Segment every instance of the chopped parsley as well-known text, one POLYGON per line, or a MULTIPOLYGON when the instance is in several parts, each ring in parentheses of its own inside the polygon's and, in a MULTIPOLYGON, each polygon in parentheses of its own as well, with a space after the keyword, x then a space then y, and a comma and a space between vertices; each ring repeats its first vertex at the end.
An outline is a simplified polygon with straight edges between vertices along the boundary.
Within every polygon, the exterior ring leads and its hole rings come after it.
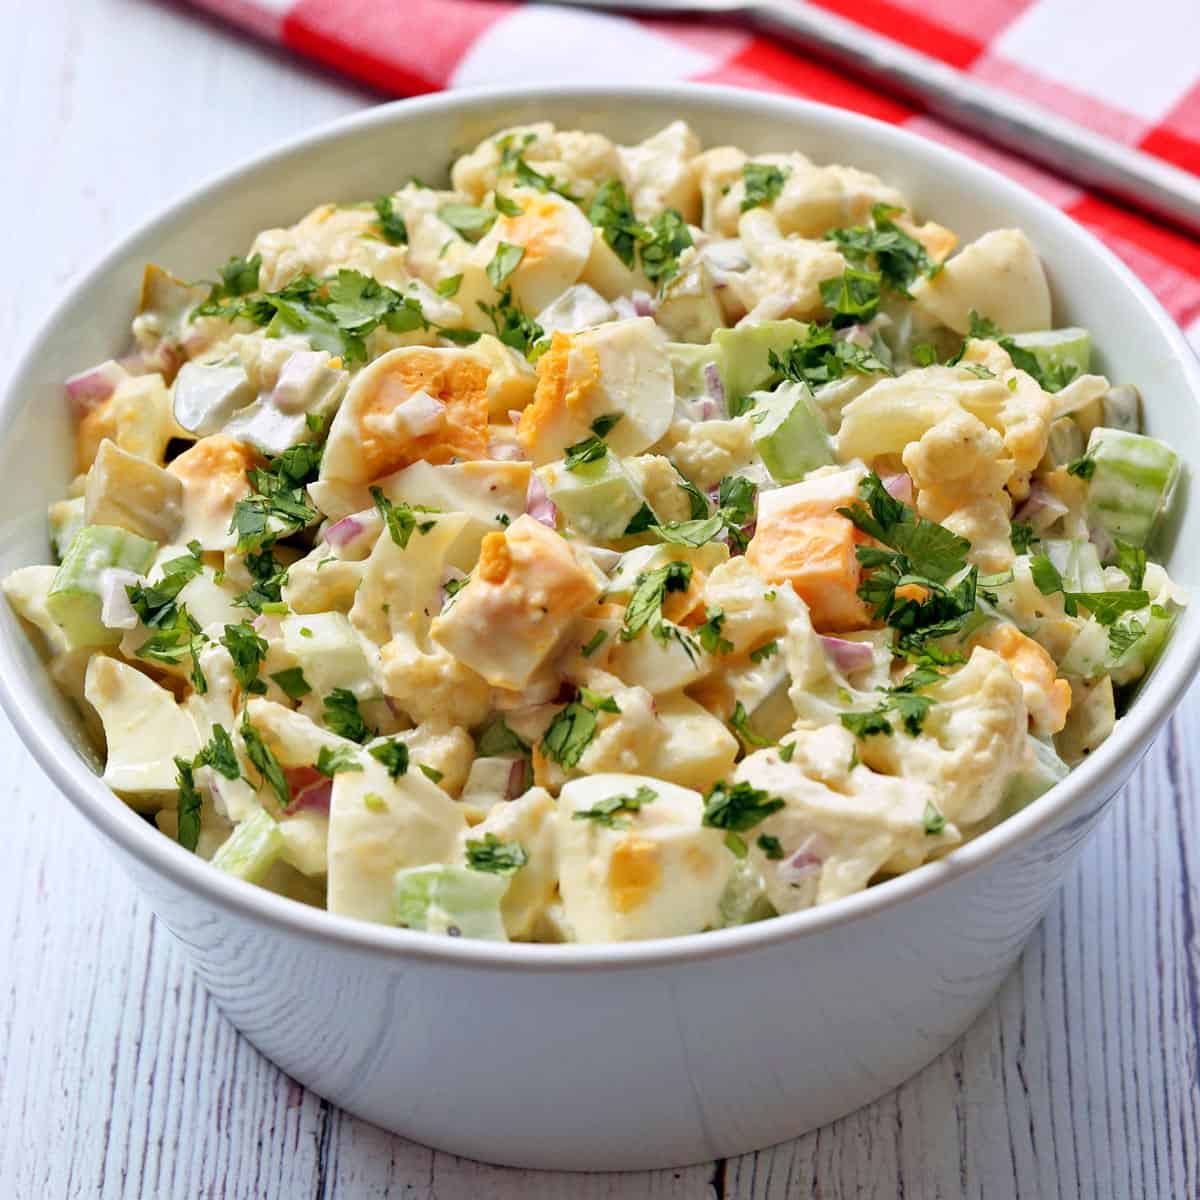
POLYGON ((189 679, 195 692, 200 695, 207 694, 207 680, 199 664, 198 657, 201 650, 208 641, 197 621, 189 613, 185 605, 175 605, 169 626, 160 626, 157 631, 134 651, 137 657, 170 665, 178 665, 185 654, 191 656, 192 666, 189 679))
POLYGON ((456 295, 461 285, 464 276, 460 273, 440 279, 434 288, 437 294, 444 298, 451 298, 456 295))
POLYGON ((590 436, 566 448, 564 459, 564 470, 575 471, 584 465, 602 460, 608 455, 608 445, 597 435, 590 436))
POLYGON ((1085 607, 1101 625, 1112 626, 1120 616, 1128 612, 1140 610, 1150 605, 1150 597, 1147 591, 1136 589, 1121 591, 1091 592, 1072 592, 1066 590, 1061 574, 1052 561, 1045 554, 1031 558, 1030 565, 1031 576, 1042 595, 1050 595, 1060 591, 1063 596, 1065 613, 1076 617, 1079 605, 1085 607))
POLYGON ((751 728, 749 722, 749 716, 741 700, 737 700, 729 719, 728 724, 745 746, 756 748, 762 748, 774 744, 768 739, 763 737, 751 728))
POLYGON ((162 578, 153 585, 134 584, 126 586, 126 592, 131 604, 142 623, 151 628, 169 627, 174 624, 177 608, 176 601, 179 593, 187 583, 202 572, 201 549, 199 542, 194 541, 189 544, 189 554, 175 558, 163 564, 162 578))
POLYGON ((257 291, 260 283, 261 255, 256 254, 248 258, 231 257, 225 265, 219 269, 220 281, 210 285, 209 296, 193 311, 192 316, 237 316, 241 309, 240 298, 257 291))
POLYGON ((881 296, 881 273, 848 267, 840 276, 822 280, 819 286, 823 305, 832 313, 832 324, 834 328, 842 328, 849 325, 865 323, 873 319, 877 314, 881 296))
POLYGON ((281 807, 286 809, 291 801, 290 790, 284 772, 277 759, 255 728, 250 723, 248 716, 244 716, 240 731, 247 755, 253 765, 257 769, 263 780, 273 791, 281 807))
POLYGON ((390 778, 394 780, 405 775, 408 769, 410 760, 410 753, 407 744, 397 739, 389 739, 370 747, 368 753, 384 766, 390 778))
POLYGON ((504 283, 517 268, 525 257, 525 247, 500 241, 494 254, 485 271, 489 281, 496 290, 500 291, 504 283))
POLYGON ((780 840, 776 837, 766 834, 760 834, 756 840, 756 844, 768 860, 778 861, 784 858, 784 851, 780 840))
POLYGON ((195 852, 201 831, 201 820, 202 798, 195 785, 193 764, 182 758, 177 756, 173 759, 177 769, 176 784, 178 791, 178 817, 177 840, 184 849, 195 852))
POLYGON ((1115 659, 1119 660, 1146 634, 1146 627, 1135 618, 1131 617, 1125 622, 1115 622, 1108 628, 1108 643, 1110 655, 1115 659))
POLYGON ((781 194, 787 174, 783 168, 773 164, 746 162, 742 171, 745 190, 745 194, 740 206, 740 211, 745 212, 756 207, 772 203, 781 194))
POLYGON ((776 654, 779 649, 779 641, 771 640, 751 651, 749 656, 751 661, 757 664, 763 662, 776 654))
POLYGON ((476 242, 490 230, 498 215, 494 210, 464 203, 448 203, 438 207, 437 217, 469 241, 476 242))
POLYGON ((373 202, 382 238, 391 245, 403 245, 408 243, 408 233, 404 219, 395 211, 392 198, 388 195, 382 195, 373 202))
POLYGON ((310 693, 312 689, 305 678, 301 667, 291 667, 270 675, 270 679, 278 685, 291 700, 298 700, 310 693))
POLYGON ((1015 553, 1019 555, 1027 554, 1033 541, 1038 540, 1035 531, 1031 524, 1013 521, 1010 528, 1010 541, 1015 553))
POLYGON ((444 773, 428 764, 417 763, 419 769, 433 784, 439 784, 444 777, 444 773))
POLYGON ((1096 468, 1096 460, 1085 455, 1068 463, 1066 467, 1067 474, 1088 481, 1093 478, 1096 468))
POLYGON ((667 594, 674 591, 686 591, 690 585, 692 576, 692 566, 684 562, 672 561, 658 568, 639 574, 626 609, 623 625, 620 634, 621 641, 630 641, 649 625, 652 632, 663 641, 667 635, 663 627, 662 605, 667 594))
POLYGON ((638 246, 648 238, 648 230, 637 219, 622 182, 616 178, 605 181, 597 190, 588 209, 588 217, 592 224, 600 229, 605 241, 627 268, 634 268, 638 246))
POLYGON ((785 803, 782 799, 770 796, 766 791, 754 788, 746 782, 740 782, 732 785, 720 780, 709 791, 705 798, 703 821, 705 826, 728 830, 739 833, 747 832, 769 816, 783 808, 785 803))
POLYGON ((472 870, 508 877, 516 874, 528 861, 528 853, 520 843, 501 840, 493 833, 487 832, 482 840, 469 838, 466 842, 466 852, 467 866, 472 870))
POLYGON ((595 735, 597 727, 597 718, 594 711, 578 701, 573 701, 557 713, 546 731, 541 744, 542 751, 549 758, 567 768, 575 768, 595 735))
MULTIPOLYGON (((486 304, 482 301, 477 301, 477 305, 491 320, 496 337, 503 343, 528 358, 534 347, 545 335, 541 326, 514 304, 511 289, 507 288, 500 293, 495 305, 486 304)), ((442 329, 442 335, 447 336, 448 331, 442 329)), ((475 334, 473 340, 480 335, 475 334)))
POLYGON ((615 829, 629 828, 630 822, 620 814, 631 814, 639 812, 642 807, 657 800, 658 794, 648 786, 640 785, 633 795, 616 795, 597 802, 589 809, 575 811, 572 815, 574 820, 587 820, 602 826, 615 829))
POLYGON ((916 343, 910 349, 910 356, 914 365, 922 368, 934 365, 937 361, 937 351, 930 343, 916 343))
POLYGON ((931 801, 927 801, 923 815, 923 824, 924 832, 929 836, 936 836, 943 833, 946 823, 946 818, 931 801))
POLYGON ((506 217, 519 217, 523 211, 517 203, 497 191, 494 194, 494 204, 497 212, 506 217))
POLYGON ((374 735, 365 722, 360 712, 358 699, 352 691, 346 688, 335 688, 323 699, 323 718, 326 725, 332 732, 351 741, 362 744, 374 735))
POLYGON ((315 768, 321 773, 330 778, 341 772, 361 772, 364 768, 357 759, 354 751, 347 748, 331 748, 327 746, 321 746, 315 768))
POLYGON ((918 649, 929 640, 958 632, 976 605, 977 568, 965 564, 970 542, 930 520, 918 520, 913 509, 889 494, 874 471, 863 478, 859 491, 861 504, 837 510, 862 531, 889 549, 858 545, 855 554, 867 573, 857 595, 874 607, 873 616, 899 630, 899 649, 918 649), (906 590, 915 584, 924 594, 918 599, 906 590), (957 583, 948 587, 948 580, 965 571, 957 583), (896 594, 904 587, 906 595, 896 594))
POLYGON ((510 728, 502 717, 497 717, 479 734, 476 740, 477 755, 491 757, 515 754, 528 755, 530 746, 510 728))
POLYGON ((861 374, 890 373, 890 368, 877 351, 862 346, 845 338, 836 338, 832 325, 812 323, 804 340, 797 339, 781 356, 773 350, 768 352, 768 363, 771 369, 786 379, 816 387, 852 372, 861 374))
POLYGON ((883 704, 868 712, 850 712, 841 714, 840 718, 841 724, 857 738, 862 739, 877 735, 892 736, 894 732, 893 726, 887 718, 887 705, 883 704))
POLYGON ((1133 546, 1116 538, 1115 543, 1115 565, 1127 575, 1132 589, 1141 589, 1144 581, 1147 563, 1147 555, 1144 548, 1133 546))
POLYGON ((642 533, 657 528, 658 518, 649 504, 644 501, 630 520, 624 531, 624 536, 630 536, 642 533))
POLYGON ((976 363, 962 363, 960 367, 979 379, 996 379, 997 377, 993 371, 984 364, 976 363))
POLYGON ((319 515, 304 489, 316 477, 321 457, 321 449, 309 443, 301 443, 278 456, 265 467, 253 467, 246 473, 252 494, 236 502, 229 529, 238 535, 236 553, 246 555, 267 548, 280 538, 293 534, 313 523, 319 515))
POLYGON ((1014 367, 1031 376, 1044 391, 1052 393, 1059 391, 1072 381, 1079 372, 1074 363, 1063 363, 1045 368, 1033 353, 1019 346, 1012 337, 1005 335, 994 322, 971 310, 969 314, 969 338, 995 341, 1009 355, 1014 367))
POLYGON ((723 516, 719 513, 705 518, 678 522, 672 522, 654 527, 654 532, 659 539, 665 543, 699 547, 713 540, 726 530, 726 522, 723 516))
POLYGON ((607 631, 603 629, 598 629, 588 641, 581 648, 581 653, 585 658, 589 658, 595 653, 608 637, 607 631))
POLYGON ((252 694, 264 694, 267 690, 266 684, 258 679, 259 666, 264 661, 268 651, 268 642, 258 635, 248 622, 224 625, 224 634, 220 641, 232 659, 235 678, 243 690, 252 694))
POLYGON ((694 244, 686 223, 680 213, 672 208, 667 208, 655 216, 649 226, 650 238, 641 245, 641 256, 642 268, 649 281, 661 289, 678 274, 680 254, 694 244))
POLYGON ((617 412, 600 415, 591 423, 591 428, 596 437, 603 438, 621 421, 624 414, 617 412))
POLYGON ((383 519, 392 541, 402 549, 406 548, 417 523, 412 509, 405 501, 395 502, 388 499, 379 486, 372 486, 369 490, 376 507, 383 519))
POLYGON ((706 619, 695 631, 704 650, 710 654, 730 654, 734 648, 733 643, 721 635, 721 631, 726 619, 723 608, 708 606, 705 612, 706 619))
POLYGON ((213 726, 209 742, 203 747, 192 763, 196 766, 207 765, 229 780, 236 780, 241 776, 240 767, 230 734, 219 722, 213 726))
POLYGON ((243 564, 253 580, 251 587, 236 597, 234 603, 240 606, 248 607, 257 613, 267 611, 269 607, 280 603, 282 598, 282 587, 287 583, 287 571, 276 560, 269 547, 245 556, 243 564))
POLYGON ((614 697, 610 695, 597 692, 585 687, 580 687, 580 699, 596 712, 607 712, 617 714, 621 711, 614 697))
POLYGON ((865 269, 873 263, 882 282, 901 295, 911 299, 910 287, 919 277, 935 275, 939 268, 930 258, 922 243, 898 227, 893 219, 904 210, 878 202, 872 207, 872 224, 831 230, 825 235, 827 239, 835 242, 846 261, 856 268, 865 269))
POLYGON ((523 139, 521 147, 514 146, 515 135, 510 134, 496 140, 496 145, 500 152, 499 170, 512 173, 517 184, 542 192, 553 192, 572 202, 577 202, 578 198, 566 190, 565 186, 548 176, 538 172, 525 161, 523 149, 536 139, 536 134, 527 134, 523 139))
POLYGON ((699 520, 708 516, 710 511, 708 500, 696 484, 675 467, 678 478, 677 485, 688 497, 690 508, 690 517, 694 520, 699 520))

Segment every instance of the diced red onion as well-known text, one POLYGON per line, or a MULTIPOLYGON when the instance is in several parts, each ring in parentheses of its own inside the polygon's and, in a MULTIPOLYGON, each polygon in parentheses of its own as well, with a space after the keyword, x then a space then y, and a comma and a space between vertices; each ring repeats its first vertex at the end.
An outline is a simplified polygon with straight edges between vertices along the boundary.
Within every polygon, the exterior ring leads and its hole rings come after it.
POLYGON ((906 473, 902 472, 897 474, 883 476, 882 481, 885 488, 892 497, 910 505, 913 498, 913 483, 911 477, 906 473))
POLYGON ((632 299, 628 297, 621 296, 612 301, 612 306, 619 319, 630 319, 635 318, 641 315, 638 310, 632 299))
POLYGON ((510 801, 516 799, 523 794, 526 789, 525 785, 526 773, 526 760, 522 757, 514 760, 510 768, 505 794, 505 799, 510 801))
POLYGON ((68 397, 74 405, 78 415, 82 416, 96 408, 112 394, 121 380, 128 373, 118 364, 110 359, 70 377, 65 381, 65 389, 68 397))
POLYGON ((696 403, 696 410, 699 420, 704 421, 717 418, 718 414, 717 404, 708 396, 699 399, 696 403))
POLYGON ((287 809, 289 815, 306 809, 327 812, 330 808, 333 781, 311 767, 285 768, 284 773, 292 797, 287 809))
POLYGON ((101 572, 99 582, 99 591, 101 598, 101 622, 107 629, 134 629, 138 623, 138 617, 128 597, 126 586, 136 583, 139 576, 131 571, 118 568, 107 568, 101 572))
POLYGON ((487 455, 491 461, 522 461, 525 456, 523 450, 518 444, 508 441, 489 440, 487 455))
POLYGON ((525 509, 526 513, 536 520, 552 529, 557 527, 557 508, 549 498, 541 479, 536 472, 531 472, 528 486, 525 509))
POLYGON ((869 668, 873 664, 874 654, 872 646, 868 643, 821 635, 820 641, 828 657, 838 671, 844 674, 849 674, 869 668))
POLYGON ((726 411, 726 400, 724 386, 717 363, 711 362, 705 365, 703 372, 707 395, 717 408, 723 417, 726 411))
POLYGON ((639 290, 635 290, 631 296, 631 301, 634 309, 637 316, 642 317, 652 316, 654 309, 653 300, 649 293, 639 290))
POLYGON ((1014 521, 1032 524, 1036 530, 1044 530, 1069 511, 1068 506, 1058 497, 1042 484, 1034 483, 1026 499, 1014 514, 1014 521))
POLYGON ((508 410, 507 414, 510 421, 515 428, 521 420, 522 410, 508 410))
POLYGON ((352 514, 328 526, 324 531, 324 540, 329 544, 340 548, 348 544, 363 532, 364 526, 359 514, 352 514))
POLYGON ((790 858, 779 864, 777 871, 779 877, 783 882, 790 883, 800 882, 821 871, 823 864, 822 859, 807 849, 801 849, 790 858))

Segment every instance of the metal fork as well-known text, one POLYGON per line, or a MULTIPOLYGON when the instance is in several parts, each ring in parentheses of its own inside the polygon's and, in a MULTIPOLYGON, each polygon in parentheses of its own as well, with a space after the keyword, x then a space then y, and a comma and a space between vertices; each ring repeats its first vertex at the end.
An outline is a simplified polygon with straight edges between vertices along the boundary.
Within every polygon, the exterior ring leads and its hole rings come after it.
POLYGON ((906 99, 912 100, 947 122, 1034 161, 1082 185, 1106 193, 1154 217, 1172 222, 1191 233, 1200 235, 1200 178, 1150 155, 1114 141, 825 10, 797 0, 547 0, 568 7, 673 15, 694 14, 731 17, 787 40, 906 99))

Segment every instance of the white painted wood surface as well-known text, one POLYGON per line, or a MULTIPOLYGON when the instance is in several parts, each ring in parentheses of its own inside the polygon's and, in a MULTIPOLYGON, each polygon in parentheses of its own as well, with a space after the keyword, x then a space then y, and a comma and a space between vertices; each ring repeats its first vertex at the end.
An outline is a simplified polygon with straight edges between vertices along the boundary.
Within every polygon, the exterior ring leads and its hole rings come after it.
MULTIPOLYGON (((179 952, 108 860, 99 842, 51 788, 0 717, 6 786, 0 800, 0 1200, 166 1197, 454 1200, 459 1197, 657 1197, 681 1200, 726 1196, 740 1200, 1115 1197, 1173 1200, 1200 1196, 1200 951, 1197 937, 1200 822, 1194 798, 1200 755, 1200 695, 1193 693, 1120 799, 999 999, 957 1046, 895 1094, 831 1127, 756 1155, 680 1171, 586 1177, 504 1171, 433 1153, 344 1115, 296 1085, 244 1043, 198 987, 179 952)), ((376 98, 241 39, 190 11, 147 0, 39 0, 8 8, 0 51, 5 139, 0 200, 4 279, 0 291, 0 345, 19 344, 68 279, 122 231, 203 176, 293 133, 376 98)))

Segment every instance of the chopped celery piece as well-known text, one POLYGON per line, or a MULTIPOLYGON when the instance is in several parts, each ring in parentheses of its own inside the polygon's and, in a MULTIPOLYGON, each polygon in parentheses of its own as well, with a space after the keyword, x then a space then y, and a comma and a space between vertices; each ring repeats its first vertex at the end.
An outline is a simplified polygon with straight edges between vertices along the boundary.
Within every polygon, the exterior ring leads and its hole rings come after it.
POLYGON ((1096 548, 1088 539, 1075 538, 1071 539, 1044 539, 1037 548, 1050 559, 1063 579, 1064 590, 1071 592, 1101 592, 1106 590, 1101 562, 1096 548))
POLYGON ((549 497, 558 508, 568 526, 587 539, 601 542, 621 538, 645 502, 644 497, 617 457, 611 451, 596 461, 581 463, 567 470, 563 462, 553 463, 537 470, 549 497))
POLYGON ((141 576, 149 569, 157 549, 156 543, 114 526, 86 526, 75 536, 55 577, 47 598, 47 608, 56 623, 63 629, 71 648, 114 644, 120 641, 122 631, 106 629, 101 619, 101 585, 104 572, 111 569, 127 570, 141 576))
POLYGON ((801 383, 788 383, 768 393, 753 393, 754 406, 749 414, 754 427, 753 439, 764 463, 775 482, 786 483, 802 480, 809 471, 835 462, 830 439, 807 386, 801 383))
POLYGON ((511 882, 505 877, 458 866, 436 864, 399 870, 395 877, 394 914, 397 925, 428 932, 498 941, 508 941, 500 911, 500 903, 511 882))
POLYGON ((1027 765, 1010 779, 1003 800, 1003 805, 999 819, 1005 819, 1027 806, 1067 776, 1069 769, 1052 745, 1031 736, 1029 740, 1031 755, 1027 765))
POLYGON ((212 858, 212 865, 229 874, 252 883, 260 883, 284 850, 284 838, 276 821, 264 809, 259 809, 238 825, 212 858))
POLYGON ((1117 429, 1100 427, 1093 430, 1085 454, 1094 466, 1089 485, 1089 513, 1111 535, 1138 547, 1145 546, 1151 537, 1156 522, 1169 504, 1179 471, 1178 457, 1173 449, 1157 439, 1117 429))
POLYGON ((1091 345, 1088 330, 1076 327, 1014 334, 1012 340, 1017 346, 1033 354, 1042 370, 1052 377, 1057 376, 1068 382, 1077 375, 1087 374, 1090 368, 1091 345))
POLYGON ((750 393, 764 387, 776 376, 769 363, 769 352, 782 355, 798 340, 805 340, 809 327, 806 323, 788 319, 717 330, 713 336, 713 344, 721 349, 725 357, 723 376, 727 407, 732 414, 739 411, 740 402, 750 393))
POLYGON ((739 859, 731 874, 718 902, 722 928, 756 922, 777 915, 776 911, 766 895, 763 879, 752 857, 739 859))
POLYGON ((1119 686, 1135 682, 1149 672, 1163 650, 1174 624, 1175 616, 1173 610, 1154 607, 1134 613, 1120 619, 1117 624, 1117 630, 1132 634, 1142 631, 1128 647, 1115 656, 1111 654, 1107 668, 1115 684, 1119 686))

